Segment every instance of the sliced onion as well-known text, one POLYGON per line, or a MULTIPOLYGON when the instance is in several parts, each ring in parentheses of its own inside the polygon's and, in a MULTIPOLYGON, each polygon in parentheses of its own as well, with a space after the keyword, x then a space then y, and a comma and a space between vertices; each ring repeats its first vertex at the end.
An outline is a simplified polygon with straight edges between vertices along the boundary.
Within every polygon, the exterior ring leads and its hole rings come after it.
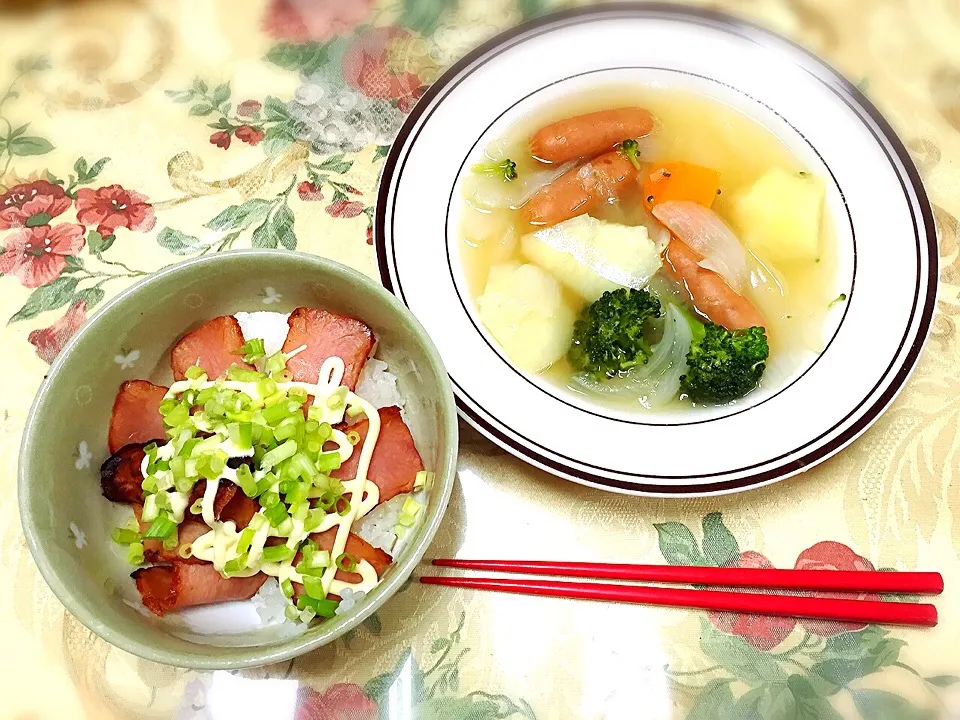
POLYGON ((687 368, 686 358, 692 343, 692 331, 688 322, 676 305, 668 304, 665 311, 663 335, 646 364, 634 368, 621 377, 604 380, 598 380, 591 375, 580 373, 574 375, 573 382, 585 389, 599 394, 637 398, 646 408, 653 409, 666 405, 678 396, 681 379, 687 368))
POLYGON ((715 212, 697 203, 690 201, 667 201, 654 206, 653 213, 670 231, 704 258, 700 265, 721 275, 734 290, 742 293, 749 276, 745 250, 733 232, 715 212))
MULTIPOLYGON (((541 170, 531 171, 521 171, 515 180, 507 181, 495 175, 472 172, 469 168, 465 168, 462 190, 462 194, 466 201, 475 207, 486 210, 501 209, 516 209, 524 204, 541 189, 577 165, 575 160, 557 166, 548 166, 541 170)), ((499 162, 485 156, 481 162, 499 162)))

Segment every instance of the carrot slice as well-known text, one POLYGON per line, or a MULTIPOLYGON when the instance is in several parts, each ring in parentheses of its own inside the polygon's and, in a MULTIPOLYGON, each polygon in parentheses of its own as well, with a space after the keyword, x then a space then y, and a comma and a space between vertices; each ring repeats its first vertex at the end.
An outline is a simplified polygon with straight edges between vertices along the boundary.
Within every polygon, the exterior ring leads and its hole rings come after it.
POLYGON ((649 210, 660 203, 672 200, 686 200, 710 207, 715 199, 720 187, 720 173, 713 169, 685 162, 667 162, 653 166, 650 172, 644 179, 643 188, 644 205, 649 210))

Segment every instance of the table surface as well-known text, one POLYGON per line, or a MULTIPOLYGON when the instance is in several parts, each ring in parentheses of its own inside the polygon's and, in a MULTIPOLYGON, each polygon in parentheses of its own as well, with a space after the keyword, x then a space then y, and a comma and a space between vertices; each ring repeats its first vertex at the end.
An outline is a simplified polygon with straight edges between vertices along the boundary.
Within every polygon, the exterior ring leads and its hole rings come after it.
POLYGON ((897 128, 923 175, 939 223, 942 270, 939 305, 930 341, 906 390, 873 428, 841 455, 786 483, 736 496, 678 501, 623 497, 576 486, 525 466, 464 426, 457 487, 430 555, 601 559, 634 562, 677 562, 699 550, 792 568, 800 555, 819 567, 937 569, 945 576, 941 625, 932 631, 869 627, 848 633, 830 624, 487 594, 410 585, 353 634, 289 663, 243 672, 196 673, 145 662, 105 644, 68 614, 41 580, 20 531, 15 486, 18 445, 30 402, 56 352, 98 304, 149 272, 188 256, 251 245, 259 235, 211 221, 226 207, 256 199, 290 204, 296 222, 274 233, 286 246, 336 259, 377 277, 370 227, 378 173, 389 143, 419 92, 456 58, 497 31, 546 9, 546 0, 330 0, 307 3, 290 0, 100 0, 35 12, 27 2, 0 9, 0 183, 2 191, 28 182, 58 221, 84 225, 88 233, 32 230, 35 241, 51 240, 52 255, 22 257, 23 231, 0 229, 0 313, 6 378, 0 409, 0 718, 295 718, 299 720, 554 718, 921 718, 960 717, 960 619, 957 615, 960 535, 960 392, 958 220, 960 200, 960 6, 954 0, 731 0, 713 4, 784 33, 827 58, 864 89, 897 128), (292 98, 314 106, 309 137, 294 139, 287 107, 292 98), (48 181, 62 179, 76 202, 65 208, 49 195, 48 181))

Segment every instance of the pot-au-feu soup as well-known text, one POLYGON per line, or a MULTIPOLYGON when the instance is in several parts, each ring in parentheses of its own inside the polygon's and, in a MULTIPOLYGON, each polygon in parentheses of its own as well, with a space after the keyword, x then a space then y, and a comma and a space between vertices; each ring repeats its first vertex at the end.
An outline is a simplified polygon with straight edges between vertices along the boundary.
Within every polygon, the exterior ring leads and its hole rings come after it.
POLYGON ((676 91, 611 87, 568 99, 518 120, 464 172, 460 237, 465 274, 481 322, 514 365, 590 398, 624 407, 652 409, 733 403, 761 386, 775 388, 796 371, 803 358, 822 350, 825 315, 847 299, 835 287, 836 245, 824 207, 825 181, 806 170, 778 139, 758 123, 717 101, 676 91))

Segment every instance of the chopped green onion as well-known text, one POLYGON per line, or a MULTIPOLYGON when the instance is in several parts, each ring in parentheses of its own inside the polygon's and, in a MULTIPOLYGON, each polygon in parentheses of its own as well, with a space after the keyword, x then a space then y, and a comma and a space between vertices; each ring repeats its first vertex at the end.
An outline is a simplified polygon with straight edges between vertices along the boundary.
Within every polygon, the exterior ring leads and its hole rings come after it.
POLYGON ((236 551, 238 555, 242 555, 248 552, 252 544, 254 538, 255 532, 252 528, 248 527, 241 532, 238 541, 236 551))
POLYGON ((294 530, 294 526, 292 518, 288 516, 277 527, 277 531, 281 536, 288 537, 292 534, 294 530))
POLYGON ((264 516, 270 523, 271 527, 278 527, 289 517, 285 506, 282 502, 278 502, 264 509, 264 516))
POLYGON ((142 542, 136 542, 129 545, 127 549, 127 560, 129 564, 136 566, 142 565, 144 561, 144 548, 142 542))
POLYGON ((196 478, 185 477, 175 479, 174 486, 178 493, 189 494, 192 490, 196 482, 196 478))
POLYGON ((286 369, 271 374, 271 378, 280 383, 289 383, 293 381, 293 376, 292 372, 286 369))
POLYGON ((305 575, 303 578, 303 584, 307 593, 311 598, 320 599, 324 599, 327 593, 324 590, 322 580, 321 578, 309 575, 305 575))
POLYGON ((357 568, 357 561, 350 553, 344 552, 337 557, 335 563, 340 570, 347 572, 356 572, 357 568))
POLYGON ((284 610, 284 614, 287 620, 294 622, 299 621, 300 617, 300 613, 294 605, 288 604, 284 610))
POLYGON ((205 373, 201 367, 195 365, 188 368, 184 374, 187 379, 192 380, 199 380, 205 373))
POLYGON ((346 396, 348 391, 346 387, 340 386, 333 391, 326 401, 326 405, 330 410, 336 410, 345 404, 346 396))
POLYGON ((303 576, 322 576, 326 569, 323 567, 315 567, 305 561, 301 561, 295 568, 296 572, 303 576))
POLYGON ((150 458, 151 462, 154 460, 157 454, 158 448, 157 444, 154 442, 152 442, 143 447, 144 453, 150 458))
POLYGON ((290 439, 265 454, 261 463, 261 467, 265 470, 269 470, 281 462, 290 458, 297 452, 297 444, 294 440, 290 439))
POLYGON ((350 513, 351 509, 351 504, 349 500, 345 497, 341 496, 336 505, 337 510, 337 514, 342 517, 346 517, 350 513))
POLYGON ((262 494, 259 499, 260 506, 264 508, 270 507, 280 502, 280 496, 275 492, 269 491, 262 494))
POLYGON ((159 510, 157 503, 157 494, 146 494, 141 515, 142 522, 151 522, 158 516, 159 510))
POLYGON ((244 362, 251 363, 264 357, 265 351, 264 340, 259 338, 249 340, 242 346, 236 350, 231 354, 244 355, 244 362))
POLYGON ((169 551, 175 548, 179 545, 178 532, 176 526, 171 533, 163 540, 162 544, 164 549, 169 551))
POLYGON ((178 404, 164 416, 164 421, 165 425, 172 428, 182 425, 188 421, 190 416, 189 407, 185 404, 178 404))
POLYGON ((265 518, 262 513, 255 513, 251 519, 248 527, 256 532, 262 530, 263 528, 268 526, 267 520, 265 518))
POLYGON ((419 512, 422 506, 418 501, 411 497, 407 497, 404 502, 399 513, 398 522, 401 526, 408 527, 412 527, 415 521, 416 516, 419 512))
POLYGON ((232 381, 243 382, 259 382, 262 375, 255 370, 239 367, 235 365, 231 365, 227 371, 227 379, 232 381))
POLYGON ((169 494, 165 492, 158 492, 155 496, 157 507, 162 510, 171 510, 169 494))
POLYGON ((274 435, 277 440, 281 442, 294 437, 300 432, 302 421, 294 417, 287 417, 280 422, 274 429, 274 435))
POLYGON ((246 496, 252 498, 258 494, 257 482, 255 481, 248 465, 244 464, 237 468, 237 481, 246 496))
POLYGON ((313 608, 307 606, 304 610, 299 613, 299 621, 305 624, 310 623, 317 615, 313 608))
POLYGON ((308 393, 306 389, 299 387, 294 387, 287 390, 288 397, 292 400, 300 403, 301 406, 306 403, 308 397, 308 393))
POLYGON ((304 521, 304 530, 308 532, 312 532, 318 528, 323 522, 326 517, 327 513, 320 509, 311 509, 308 514, 306 519, 304 521))
POLYGON ((289 598, 293 596, 294 590, 291 580, 287 578, 280 583, 280 587, 285 597, 289 598))
POLYGON ((348 441, 353 447, 359 444, 361 440, 359 433, 351 430, 352 431, 347 432, 346 435, 348 441))
POLYGON ((299 597, 297 601, 297 609, 304 610, 309 607, 313 609, 317 615, 322 617, 331 618, 335 616, 335 611, 340 602, 337 601, 313 598, 305 594, 299 597))
POLYGON ((180 545, 178 549, 178 556, 184 559, 189 559, 192 555, 192 545, 188 543, 180 545))
POLYGON ((249 423, 231 423, 228 427, 228 433, 230 441, 240 450, 248 450, 252 448, 252 425, 249 423))
POLYGON ((159 486, 156 478, 152 477, 147 477, 142 481, 141 486, 144 492, 149 493, 155 493, 159 492, 159 486))
POLYGON ((275 381, 268 377, 260 379, 257 386, 257 391, 261 398, 265 398, 270 396, 277 392, 277 385, 275 381))
POLYGON ((321 473, 329 473, 329 472, 340 468, 342 463, 339 451, 328 451, 319 454, 316 462, 316 466, 321 473))
POLYGON ((281 372, 286 368, 286 356, 282 351, 278 351, 268 357, 264 367, 265 371, 270 375, 281 372))
POLYGON ((165 514, 157 517, 151 524, 149 528, 143 537, 146 539, 150 538, 165 539, 176 529, 177 525, 170 517, 165 514))
POLYGON ((263 549, 262 558, 264 562, 281 562, 292 559, 295 554, 295 550, 285 545, 275 545, 277 546, 266 547, 263 549))
POLYGON ((249 555, 246 552, 239 555, 235 558, 225 563, 223 569, 224 575, 228 575, 235 574, 244 570, 249 559, 249 555))
POLYGON ((417 473, 415 480, 414 489, 420 489, 425 487, 429 488, 432 484, 434 477, 434 473, 423 470, 417 473))
POLYGON ((140 541, 140 532, 125 528, 117 527, 111 532, 111 537, 114 542, 121 545, 129 545, 140 541))

